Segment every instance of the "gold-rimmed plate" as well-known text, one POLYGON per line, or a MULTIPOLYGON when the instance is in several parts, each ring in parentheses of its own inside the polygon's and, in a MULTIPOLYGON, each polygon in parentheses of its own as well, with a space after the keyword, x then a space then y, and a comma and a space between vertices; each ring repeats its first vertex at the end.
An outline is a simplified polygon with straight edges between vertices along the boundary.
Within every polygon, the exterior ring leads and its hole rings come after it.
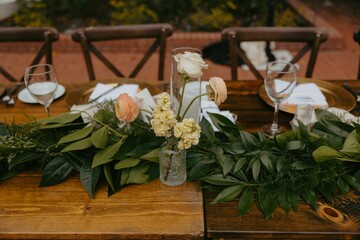
POLYGON ((137 84, 139 85, 139 89, 142 89, 147 88, 150 92, 153 96, 154 95, 163 91, 163 83, 153 82, 146 82, 134 79, 122 78, 114 78, 110 79, 105 79, 88 82, 81 87, 76 89, 69 92, 66 99, 67 106, 70 108, 74 105, 84 104, 88 103, 89 97, 95 88, 97 83, 101 83, 113 86, 114 87, 118 85, 119 84, 137 84))
MULTIPOLYGON (((299 78, 297 83, 315 83, 319 88, 322 92, 326 98, 329 108, 334 107, 344 109, 350 112, 356 105, 356 101, 354 97, 346 90, 340 86, 330 82, 318 80, 310 79, 299 78)), ((264 85, 262 85, 259 91, 260 97, 269 105, 274 107, 274 104, 268 96, 265 89, 264 85)), ((280 110, 286 112, 294 114, 296 111, 297 106, 295 105, 280 104, 280 110)))

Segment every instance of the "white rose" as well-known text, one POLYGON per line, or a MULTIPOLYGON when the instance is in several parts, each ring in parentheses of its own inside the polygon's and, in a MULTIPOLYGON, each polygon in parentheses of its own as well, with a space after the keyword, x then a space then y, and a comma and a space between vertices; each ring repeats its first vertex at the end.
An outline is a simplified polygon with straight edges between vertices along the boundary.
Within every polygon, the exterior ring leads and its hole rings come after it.
POLYGON ((185 74, 192 78, 197 78, 202 76, 202 69, 207 69, 208 65, 204 62, 200 54, 198 53, 186 52, 183 54, 178 53, 180 54, 175 55, 174 60, 178 63, 177 67, 177 71, 181 74, 185 74))

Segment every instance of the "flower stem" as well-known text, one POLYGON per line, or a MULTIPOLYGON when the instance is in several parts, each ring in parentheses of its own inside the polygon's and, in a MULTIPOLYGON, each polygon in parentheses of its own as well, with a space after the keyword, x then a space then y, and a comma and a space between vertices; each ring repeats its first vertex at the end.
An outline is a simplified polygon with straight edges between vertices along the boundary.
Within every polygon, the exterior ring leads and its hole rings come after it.
POLYGON ((186 82, 191 78, 185 74, 180 74, 181 78, 183 81, 182 91, 180 99, 178 111, 176 117, 176 119, 179 119, 180 115, 180 112, 182 107, 183 101, 185 90, 186 82))
POLYGON ((184 118, 186 114, 190 108, 193 103, 194 103, 196 99, 203 97, 201 96, 206 96, 207 94, 208 93, 204 93, 202 94, 197 96, 193 98, 189 104, 188 105, 186 109, 180 119, 181 122, 184 118))

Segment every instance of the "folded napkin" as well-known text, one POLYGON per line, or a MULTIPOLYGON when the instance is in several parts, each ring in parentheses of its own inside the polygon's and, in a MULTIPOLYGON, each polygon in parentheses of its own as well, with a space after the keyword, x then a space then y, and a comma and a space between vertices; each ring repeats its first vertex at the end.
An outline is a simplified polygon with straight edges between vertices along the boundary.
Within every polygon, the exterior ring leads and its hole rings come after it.
POLYGON ((98 83, 95 87, 94 91, 90 94, 89 101, 96 98, 101 95, 96 101, 97 102, 101 102, 107 100, 116 100, 119 95, 123 93, 127 93, 131 96, 135 96, 138 92, 139 86, 138 84, 124 84, 117 86, 114 87, 110 85, 101 83, 98 83), (113 89, 112 92, 108 90, 113 89), (101 94, 105 94, 102 97, 101 94))
MULTIPOLYGON (((321 91, 318 86, 314 83, 302 83, 297 85, 294 89, 292 93, 287 100, 280 104, 289 105, 295 105, 308 104, 314 107, 315 108, 320 108, 324 109, 328 108, 328 104, 326 98, 321 91)), ((280 80, 279 83, 281 84, 280 80)))

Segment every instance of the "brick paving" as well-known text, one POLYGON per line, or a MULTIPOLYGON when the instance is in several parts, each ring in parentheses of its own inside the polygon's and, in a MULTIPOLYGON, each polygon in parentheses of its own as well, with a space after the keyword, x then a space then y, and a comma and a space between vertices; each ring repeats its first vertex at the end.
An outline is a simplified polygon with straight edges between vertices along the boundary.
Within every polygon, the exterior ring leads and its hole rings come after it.
MULTIPOLYGON (((356 28, 360 28, 360 9, 352 8, 335 0, 332 6, 324 6, 322 0, 287 0, 304 15, 317 26, 327 28, 329 32, 329 39, 327 43, 323 45, 319 54, 314 72, 313 77, 317 79, 330 80, 355 79, 357 75, 359 58, 359 46, 352 40, 352 35, 356 28)), ((88 78, 82 54, 79 45, 72 42, 69 35, 62 34, 59 41, 54 44, 54 64, 57 70, 61 82, 87 82, 88 78)), ((138 42, 135 46, 131 45, 135 42, 124 41, 121 44, 112 42, 107 43, 102 47, 107 49, 106 54, 120 69, 124 69, 124 74, 129 73, 132 69, 136 60, 140 58, 143 47, 149 44, 147 41, 138 42)), ((14 75, 19 78, 22 74, 23 70, 31 60, 33 48, 19 48, 19 46, 8 44, 0 48, 0 64, 7 69, 14 75)), ((167 52, 176 47, 187 46, 196 47, 201 49, 205 46, 219 41, 221 36, 219 32, 198 32, 194 33, 180 32, 176 32, 173 36, 168 39, 167 52)), ((230 69, 226 66, 216 64, 208 60, 206 60, 209 65, 209 69, 205 71, 203 78, 206 79, 212 76, 220 76, 226 79, 230 79, 230 69)), ((139 74, 137 78, 153 82, 157 75, 157 55, 154 55, 139 74)), ((96 72, 98 78, 110 78, 115 76, 110 72, 98 61, 94 61, 96 72)), ((167 54, 165 69, 165 81, 168 81, 170 69, 170 54, 167 54)), ((244 79, 252 79, 253 77, 251 73, 243 71, 239 67, 239 78, 244 79)), ((0 81, 7 81, 0 75, 0 81)), ((305 66, 303 60, 299 64, 305 66)), ((300 76, 304 75, 302 70, 300 76)))

